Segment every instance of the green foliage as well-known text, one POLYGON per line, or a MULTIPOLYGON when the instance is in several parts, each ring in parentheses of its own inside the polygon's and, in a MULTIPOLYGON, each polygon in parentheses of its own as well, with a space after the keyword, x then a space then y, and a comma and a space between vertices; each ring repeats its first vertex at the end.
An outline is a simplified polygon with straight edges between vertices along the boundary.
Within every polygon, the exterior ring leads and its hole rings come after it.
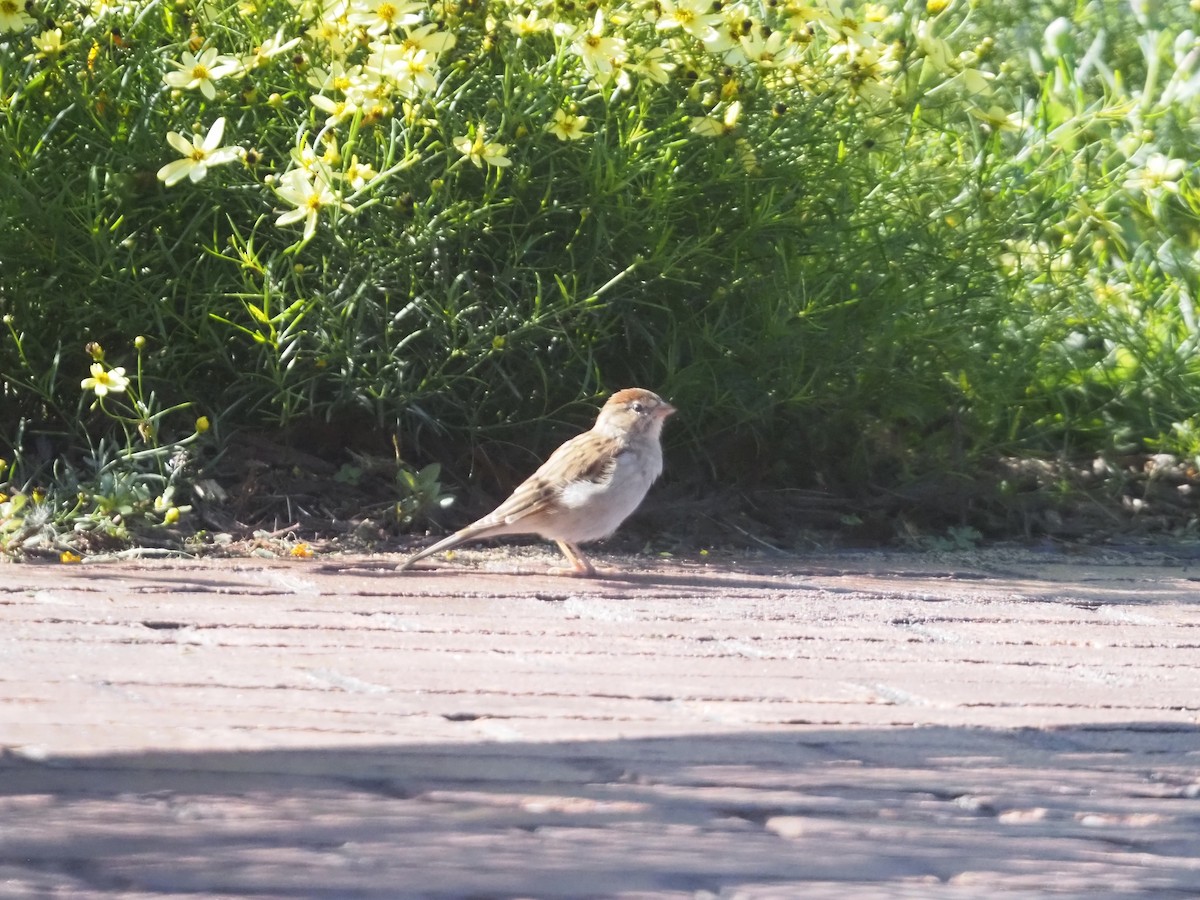
MULTIPOLYGON (((481 459, 525 469, 602 393, 638 383, 663 392, 684 412, 673 426, 672 471, 719 482, 889 484, 1003 453, 1090 450, 1176 440, 1198 403, 1194 316, 1199 201, 1187 151, 1197 110, 1195 15, 1179 0, 1145 11, 1055 1, 994 9, 937 0, 853 6, 832 0, 770 4, 632 0, 620 4, 228 0, 199 4, 128 0, 84 8, 50 1, 0 37, 0 281, 0 450, 16 465, 8 486, 83 466, 93 447, 116 448, 94 471, 138 470, 143 411, 82 413, 79 384, 88 373, 87 341, 115 347, 146 334, 146 390, 161 429, 188 441, 182 407, 216 421, 225 440, 242 430, 352 420, 462 480, 481 459)), ((440 506, 440 472, 425 467, 399 486, 406 525, 440 506)))
POLYGON ((431 463, 419 470, 414 470, 406 466, 401 466, 397 473, 397 485, 399 489, 400 497, 395 506, 396 519, 400 524, 411 525, 453 504, 453 497, 443 493, 440 480, 441 468, 438 463, 431 463))
POLYGON ((1200 107, 1200 44, 1185 24, 1198 18, 1187 2, 1111 7, 1099 3, 1073 7, 1047 26, 1040 42, 1028 48, 1028 70, 1017 67, 1023 78, 1038 80, 1037 99, 1026 104, 1027 128, 997 171, 997 184, 1007 184, 1015 206, 1025 214, 1021 230, 1012 236, 1004 262, 1011 280, 1027 288, 1019 297, 1034 314, 1026 327, 1039 348, 1027 392, 1025 427, 1043 445, 1083 451, 1173 444, 1169 437, 1196 407, 1200 385, 1194 303, 1200 270, 1200 199, 1193 173, 1194 122, 1200 107))
POLYGON ((71 556, 74 549, 101 549, 128 542, 134 534, 174 525, 191 507, 175 499, 191 465, 191 448, 209 428, 207 417, 196 420, 191 435, 163 442, 161 422, 191 404, 162 409, 154 393, 146 391, 142 362, 147 339, 139 336, 134 343, 138 364, 133 378, 127 377, 125 366, 108 367, 103 348, 93 341, 86 349, 92 360, 89 377, 81 381, 81 388, 94 398, 89 412, 95 414, 94 422, 108 422, 122 434, 116 443, 102 437, 75 462, 65 457, 56 460, 41 473, 53 488, 18 484, 16 464, 0 459, 0 550, 16 555, 56 552, 71 556))

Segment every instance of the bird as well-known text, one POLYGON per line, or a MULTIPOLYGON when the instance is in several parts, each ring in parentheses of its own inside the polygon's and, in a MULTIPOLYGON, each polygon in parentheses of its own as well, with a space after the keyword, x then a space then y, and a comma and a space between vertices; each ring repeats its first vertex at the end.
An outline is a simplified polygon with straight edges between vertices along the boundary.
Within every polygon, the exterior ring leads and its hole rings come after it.
POLYGON ((507 535, 534 534, 555 542, 572 567, 550 569, 551 574, 594 578, 597 570, 578 545, 610 536, 639 505, 663 468, 661 433, 666 419, 677 411, 675 407, 650 390, 630 387, 611 394, 591 429, 565 442, 493 512, 411 556, 397 569, 408 570, 419 560, 470 541, 507 535))

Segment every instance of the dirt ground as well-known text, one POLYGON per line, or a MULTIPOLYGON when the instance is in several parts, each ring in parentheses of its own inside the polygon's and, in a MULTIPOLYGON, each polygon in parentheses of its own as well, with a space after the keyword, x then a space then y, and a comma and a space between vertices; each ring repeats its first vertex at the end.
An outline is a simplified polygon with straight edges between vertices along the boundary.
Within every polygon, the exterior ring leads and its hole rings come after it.
POLYGON ((1159 551, 1067 557, 1006 549, 960 557, 876 553, 797 558, 634 561, 598 554, 625 574, 591 582, 510 571, 558 562, 545 552, 465 551, 431 569, 396 574, 397 556, 330 556, 306 560, 141 560, 87 564, 0 564, 0 897, 581 897, 902 898, 1200 896, 1200 565, 1159 551))

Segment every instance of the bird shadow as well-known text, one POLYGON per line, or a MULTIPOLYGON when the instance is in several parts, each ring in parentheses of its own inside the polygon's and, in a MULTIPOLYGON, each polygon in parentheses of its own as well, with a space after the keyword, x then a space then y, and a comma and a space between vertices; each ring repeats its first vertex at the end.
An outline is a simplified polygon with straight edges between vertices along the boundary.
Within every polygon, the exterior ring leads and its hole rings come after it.
POLYGON ((693 572, 660 572, 649 570, 633 572, 599 567, 594 577, 581 577, 550 573, 547 566, 517 565, 508 568, 418 567, 402 571, 391 565, 374 566, 329 564, 321 567, 323 571, 341 573, 352 572, 359 576, 416 579, 432 578, 440 582, 468 579, 502 580, 508 588, 515 582, 528 584, 539 589, 554 586, 570 589, 591 589, 603 592, 607 588, 666 588, 727 591, 736 590, 806 590, 839 593, 839 588, 831 588, 828 583, 816 584, 807 583, 805 579, 840 574, 837 568, 820 569, 809 567, 799 570, 782 567, 769 576, 727 568, 707 568, 693 572))

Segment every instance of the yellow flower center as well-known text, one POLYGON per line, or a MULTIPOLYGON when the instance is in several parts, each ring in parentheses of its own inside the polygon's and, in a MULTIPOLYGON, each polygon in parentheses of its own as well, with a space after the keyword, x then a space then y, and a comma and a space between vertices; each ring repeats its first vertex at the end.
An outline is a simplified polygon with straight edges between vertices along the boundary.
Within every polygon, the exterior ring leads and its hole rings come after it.
POLYGON ((396 17, 397 13, 396 7, 389 3, 383 3, 378 7, 377 12, 380 19, 386 22, 391 22, 396 17))
POLYGON ((205 65, 201 64, 197 64, 192 68, 191 73, 192 79, 199 81, 209 80, 210 76, 209 71, 205 65))

